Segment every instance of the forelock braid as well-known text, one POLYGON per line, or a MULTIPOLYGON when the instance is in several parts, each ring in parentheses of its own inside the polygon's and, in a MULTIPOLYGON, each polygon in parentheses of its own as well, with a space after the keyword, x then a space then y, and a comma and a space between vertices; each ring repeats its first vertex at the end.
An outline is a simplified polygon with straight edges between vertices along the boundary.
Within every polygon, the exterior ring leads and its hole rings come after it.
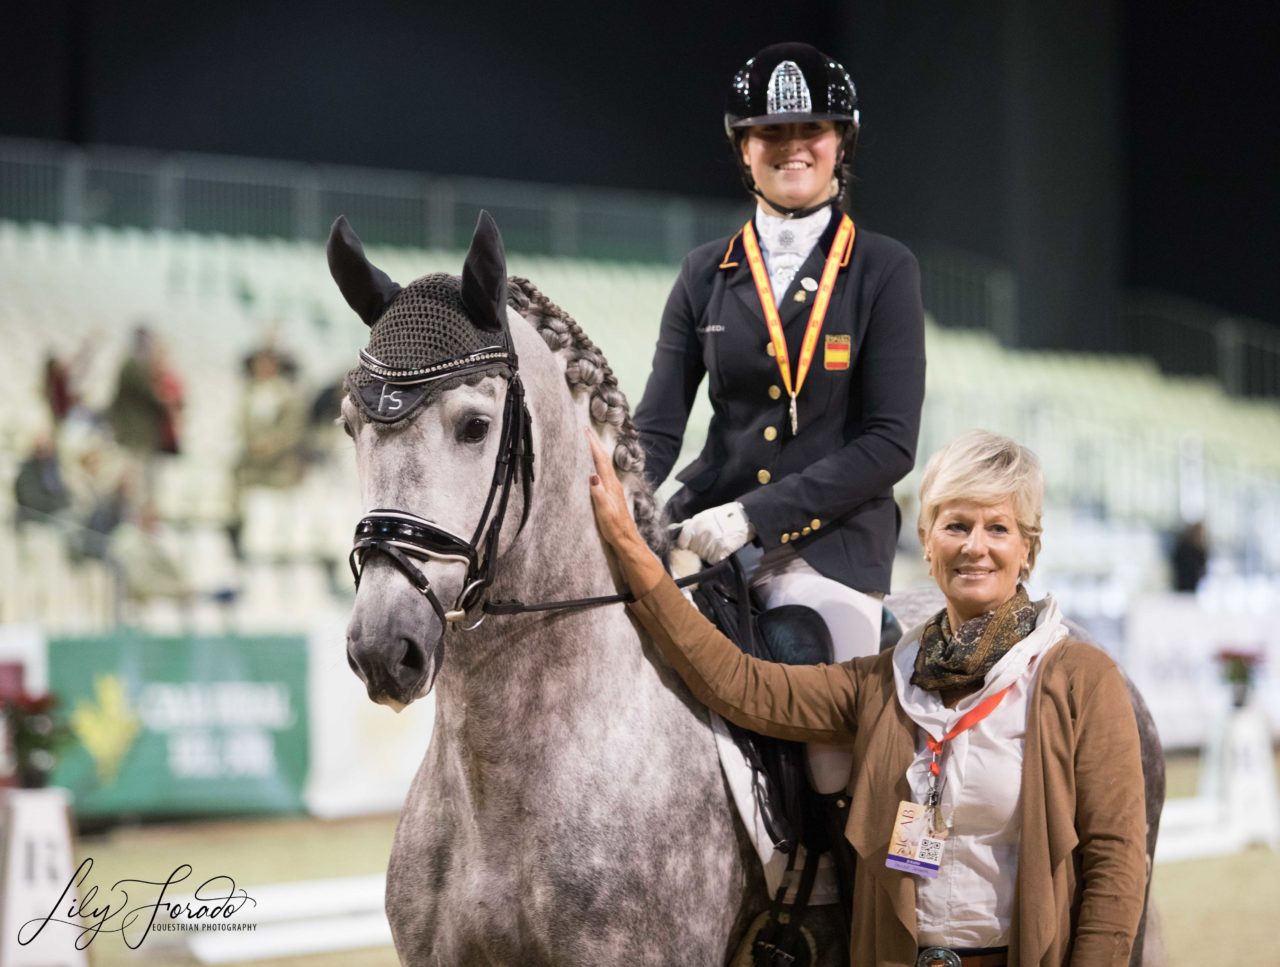
POLYGON ((513 277, 508 280, 509 299, 515 309, 531 321, 552 351, 567 356, 566 380, 572 390, 589 393, 589 410, 594 421, 615 427, 614 465, 631 495, 633 514, 640 532, 654 552, 664 557, 669 545, 667 532, 651 485, 643 473, 645 457, 638 433, 631 419, 628 403, 605 356, 572 317, 543 294, 528 279, 513 277))

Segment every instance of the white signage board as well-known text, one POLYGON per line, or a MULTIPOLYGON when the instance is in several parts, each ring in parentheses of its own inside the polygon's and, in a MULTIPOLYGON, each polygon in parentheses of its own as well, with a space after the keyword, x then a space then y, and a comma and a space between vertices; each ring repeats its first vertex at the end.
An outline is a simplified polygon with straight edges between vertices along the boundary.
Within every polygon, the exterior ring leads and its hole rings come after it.
MULTIPOLYGON (((1263 665, 1256 670, 1252 705, 1265 710, 1280 709, 1280 607, 1257 610, 1219 608, 1193 595, 1158 594, 1135 597, 1126 620, 1124 667, 1145 698, 1166 748, 1202 748, 1230 706, 1230 691, 1216 655, 1224 649, 1262 653, 1263 665)), ((1280 736, 1280 714, 1270 713, 1267 718, 1272 737, 1280 736)))
POLYGON ((79 918, 78 892, 72 882, 75 872, 68 797, 63 789, 0 789, 0 965, 7 967, 88 967, 86 950, 77 948, 78 937, 82 944, 93 939, 82 930, 87 922, 79 918), (64 921, 80 925, 74 928, 64 921))

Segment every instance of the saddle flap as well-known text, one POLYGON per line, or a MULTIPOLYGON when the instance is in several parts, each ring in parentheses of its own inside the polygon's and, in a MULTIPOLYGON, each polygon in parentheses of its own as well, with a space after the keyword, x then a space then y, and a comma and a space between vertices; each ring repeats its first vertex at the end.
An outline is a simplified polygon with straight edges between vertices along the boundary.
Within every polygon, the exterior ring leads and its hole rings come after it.
POLYGON ((767 657, 776 662, 795 665, 829 664, 834 661, 834 643, 825 622, 815 609, 801 604, 787 604, 760 613, 757 623, 767 657))
MULTIPOLYGON (((730 570, 701 582, 691 596, 703 614, 745 653, 763 659, 799 665, 833 661, 833 642, 824 621, 814 609, 801 605, 788 605, 762 612, 737 559, 730 558, 730 570)), ((760 735, 729 723, 729 731, 758 778, 757 804, 771 839, 779 851, 790 853, 798 843, 820 851, 828 847, 821 825, 812 821, 818 796, 811 787, 805 767, 803 745, 760 735)))

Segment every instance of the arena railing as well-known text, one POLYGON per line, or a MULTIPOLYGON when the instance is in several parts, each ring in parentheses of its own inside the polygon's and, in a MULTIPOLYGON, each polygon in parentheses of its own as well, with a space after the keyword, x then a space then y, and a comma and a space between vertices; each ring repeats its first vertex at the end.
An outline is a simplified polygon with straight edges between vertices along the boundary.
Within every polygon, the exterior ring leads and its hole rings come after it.
POLYGON ((1159 291, 1138 289, 1127 293, 1124 306, 1124 326, 1129 350, 1151 356, 1165 373, 1213 376, 1232 396, 1257 396, 1280 397, 1280 337, 1275 328, 1257 320, 1228 315, 1208 305, 1159 291))
POLYGON ((93 146, 85 148, 54 142, 0 138, 0 218, 323 241, 333 215, 345 212, 368 243, 443 249, 466 248, 480 207, 488 208, 503 227, 504 238, 511 251, 569 257, 676 263, 700 240, 724 234, 725 226, 743 220, 747 204, 709 200, 694 202, 681 196, 386 171, 328 165, 93 146))
MULTIPOLYGON (((322 241, 332 216, 346 212, 368 243, 441 249, 465 248, 479 207, 486 207, 497 217, 511 251, 564 257, 676 263, 700 241, 720 236, 748 214, 748 204, 652 193, 548 185, 280 161, 0 138, 0 218, 322 241)), ((1280 338, 1264 324, 1237 318, 1160 293, 1136 292, 1127 297, 1122 321, 1127 350, 1154 357, 1164 371, 1214 375, 1231 395, 1280 397, 1280 338)), ((1005 346, 1020 345, 1017 280, 1006 265, 952 248, 926 242, 918 244, 926 306, 941 326, 989 331, 1005 346)))
POLYGON ((1016 279, 1008 268, 993 260, 936 243, 916 242, 911 246, 920 261, 922 290, 925 306, 938 324, 947 328, 974 329, 990 332, 1003 346, 1018 346, 1018 301, 1016 279))

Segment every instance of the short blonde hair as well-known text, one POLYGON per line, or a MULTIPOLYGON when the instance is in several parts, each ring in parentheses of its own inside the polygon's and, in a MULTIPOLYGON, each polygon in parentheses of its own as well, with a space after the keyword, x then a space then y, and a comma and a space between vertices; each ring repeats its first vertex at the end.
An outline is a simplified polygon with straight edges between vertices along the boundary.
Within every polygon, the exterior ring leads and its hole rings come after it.
POLYGON ((1039 461, 1033 452, 1010 438, 983 430, 971 430, 961 435, 932 455, 926 467, 920 489, 917 523, 918 534, 923 544, 943 504, 956 500, 965 500, 987 505, 1009 499, 1012 503, 1018 529, 1029 542, 1028 563, 1021 580, 1026 580, 1035 564, 1041 545, 1041 521, 1044 486, 1043 475, 1039 461))

